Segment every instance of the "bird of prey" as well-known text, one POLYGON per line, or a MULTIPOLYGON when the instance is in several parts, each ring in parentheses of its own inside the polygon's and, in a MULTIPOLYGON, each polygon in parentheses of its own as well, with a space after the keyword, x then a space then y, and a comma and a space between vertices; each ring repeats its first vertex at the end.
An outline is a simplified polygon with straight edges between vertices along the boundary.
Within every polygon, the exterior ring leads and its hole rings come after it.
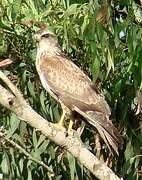
MULTIPOLYGON (((100 135, 110 149, 118 153, 118 147, 121 147, 122 143, 122 139, 118 131, 114 126, 109 118, 110 114, 111 114, 110 109, 103 95, 102 95, 96 91, 93 84, 89 78, 82 72, 78 66, 77 66, 68 58, 65 55, 61 50, 59 46, 57 36, 53 32, 44 29, 40 29, 34 36, 37 43, 36 68, 43 86, 51 96, 57 100, 61 105, 63 112, 59 124, 63 124, 63 121, 66 113, 66 109, 70 109, 73 112, 79 113, 82 116, 94 127, 97 129, 100 135)), ((73 123, 69 126, 71 127, 73 123)))

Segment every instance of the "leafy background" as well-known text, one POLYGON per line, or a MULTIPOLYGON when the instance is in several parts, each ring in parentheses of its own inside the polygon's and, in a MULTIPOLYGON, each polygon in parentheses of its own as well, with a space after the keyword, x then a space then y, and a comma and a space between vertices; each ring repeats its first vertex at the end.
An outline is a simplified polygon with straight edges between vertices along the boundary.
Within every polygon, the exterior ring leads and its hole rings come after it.
MULTIPOLYGON (((9 58, 13 59, 14 63, 2 70, 12 80, 21 91, 32 107, 40 114, 53 122, 57 122, 60 116, 60 107, 51 97, 47 95, 40 82, 35 67, 35 59, 36 51, 35 44, 32 39, 33 33, 40 27, 46 25, 58 35, 61 47, 76 64, 89 76, 102 92, 105 96, 112 110, 112 119, 124 138, 124 146, 119 156, 115 155, 113 158, 109 159, 109 165, 118 175, 130 180, 136 179, 140 179, 142 175, 142 162, 141 158, 142 146, 142 116, 141 111, 137 111, 139 106, 141 108, 140 96, 141 98, 142 82, 142 19, 141 0, 120 0, 116 1, 106 0, 87 1, 83 0, 69 0, 71 1, 59 0, 0 0, 0 61, 9 58)), ((93 175, 79 163, 66 151, 47 139, 24 122, 20 122, 12 112, 0 106, 0 126, 4 126, 7 131, 6 137, 17 143, 35 158, 45 163, 55 172, 56 176, 52 177, 50 173, 42 166, 30 160, 14 147, 10 144, 1 139, 0 144, 0 173, 4 174, 5 179, 75 179, 94 179, 93 175)), ((95 132, 87 125, 82 135, 82 139, 85 144, 94 154, 96 153, 95 140, 95 132)), ((104 156, 104 160, 108 160, 109 154, 107 147, 103 143, 102 150, 104 156)))

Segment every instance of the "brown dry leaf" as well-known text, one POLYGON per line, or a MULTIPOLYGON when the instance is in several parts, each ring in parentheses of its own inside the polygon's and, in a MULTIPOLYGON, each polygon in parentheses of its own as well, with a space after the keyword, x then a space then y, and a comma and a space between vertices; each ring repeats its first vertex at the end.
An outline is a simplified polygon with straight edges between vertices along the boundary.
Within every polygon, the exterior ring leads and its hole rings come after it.
POLYGON ((108 18, 109 20, 108 15, 108 7, 106 6, 104 6, 100 8, 97 13, 96 20, 97 21, 103 25, 105 27, 106 27, 108 23, 108 18))
POLYGON ((32 25, 36 23, 36 21, 32 19, 27 20, 21 21, 21 24, 25 25, 29 27, 34 26, 32 25))
POLYGON ((38 24, 41 30, 42 29, 47 29, 47 24, 46 24, 43 22, 38 22, 38 24))

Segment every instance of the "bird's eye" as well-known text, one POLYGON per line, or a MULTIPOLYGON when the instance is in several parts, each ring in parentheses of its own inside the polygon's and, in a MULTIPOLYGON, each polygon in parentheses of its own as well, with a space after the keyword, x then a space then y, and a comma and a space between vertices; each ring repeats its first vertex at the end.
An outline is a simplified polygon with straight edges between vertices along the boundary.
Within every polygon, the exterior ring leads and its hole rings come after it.
POLYGON ((49 36, 49 33, 42 35, 42 37, 49 38, 50 34, 49 36))

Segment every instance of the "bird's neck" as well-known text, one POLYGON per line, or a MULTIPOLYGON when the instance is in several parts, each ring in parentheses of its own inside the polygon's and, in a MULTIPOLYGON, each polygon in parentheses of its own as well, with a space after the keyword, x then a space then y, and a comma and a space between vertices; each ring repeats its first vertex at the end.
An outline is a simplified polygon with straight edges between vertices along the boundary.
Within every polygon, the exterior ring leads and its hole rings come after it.
POLYGON ((50 55, 48 54, 52 55, 56 55, 61 53, 61 51, 59 47, 58 48, 58 44, 53 46, 54 45, 43 44, 39 44, 38 49, 37 47, 37 52, 39 56, 42 54, 46 54, 50 55))

